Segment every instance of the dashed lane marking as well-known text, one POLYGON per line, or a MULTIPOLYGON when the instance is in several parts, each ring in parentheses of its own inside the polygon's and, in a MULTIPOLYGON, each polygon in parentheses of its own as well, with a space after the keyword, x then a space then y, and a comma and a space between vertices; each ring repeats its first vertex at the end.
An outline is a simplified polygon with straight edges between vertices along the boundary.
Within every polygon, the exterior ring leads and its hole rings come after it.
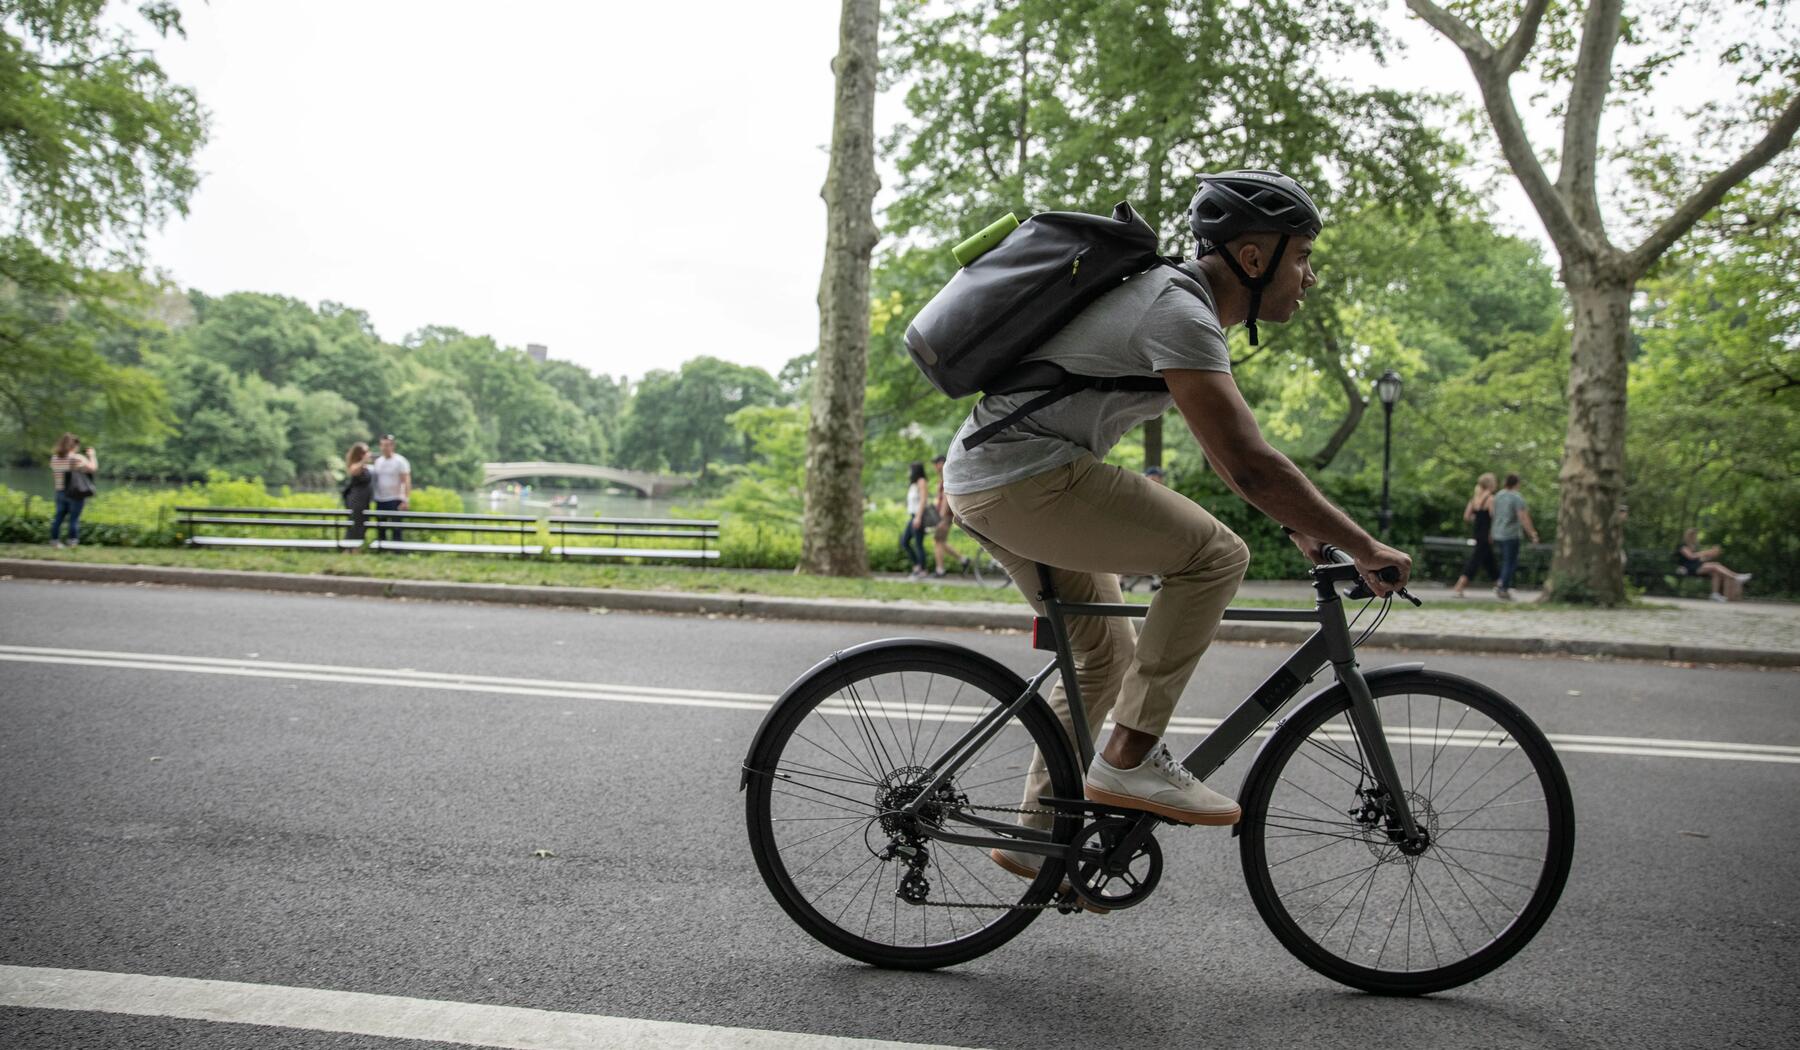
POLYGON ((176 1018, 524 1050, 928 1050, 956 1050, 945 1046, 618 1017, 309 988, 78 970, 0 965, 0 1006, 176 1018))
MULTIPOLYGON (((767 694, 670 688, 382 668, 360 668, 273 661, 250 658, 222 658, 100 650, 0 645, 0 661, 380 686, 580 700, 757 711, 766 711, 778 697, 767 694)), ((1787 764, 1800 764, 1800 746, 1582 734, 1546 734, 1559 752, 1787 764)), ((976 721, 983 707, 913 702, 889 705, 872 713, 889 718, 959 722, 976 721)), ((1436 732, 1389 727, 1389 738, 1398 743, 1461 747, 1494 747, 1487 734, 1436 732)), ((1200 736, 1218 726, 1220 719, 1178 716, 1170 722, 1170 733, 1200 736)), ((825 711, 850 717, 864 710, 839 702, 825 711)))

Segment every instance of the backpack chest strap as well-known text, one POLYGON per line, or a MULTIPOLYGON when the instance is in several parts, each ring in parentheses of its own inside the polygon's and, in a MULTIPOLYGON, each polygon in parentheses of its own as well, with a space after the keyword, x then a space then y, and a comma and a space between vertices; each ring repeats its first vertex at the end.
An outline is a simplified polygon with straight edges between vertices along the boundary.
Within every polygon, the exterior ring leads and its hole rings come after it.
MULTIPOLYGON (((1001 418, 978 429, 963 440, 964 450, 971 450, 1014 425, 1031 414, 1083 390, 1096 390, 1104 392, 1167 392, 1167 383, 1159 377, 1136 376, 1101 377, 1065 374, 1061 380, 1001 418)), ((1006 392, 1024 389, 1015 387, 1006 392)))

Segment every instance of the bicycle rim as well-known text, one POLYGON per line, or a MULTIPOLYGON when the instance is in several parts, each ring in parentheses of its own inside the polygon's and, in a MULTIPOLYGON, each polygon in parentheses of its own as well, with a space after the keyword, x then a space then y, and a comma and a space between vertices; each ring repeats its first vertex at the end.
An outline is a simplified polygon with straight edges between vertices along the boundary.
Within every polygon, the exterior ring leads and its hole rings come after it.
MULTIPOLYGON (((1029 704, 966 762, 915 819, 896 814, 929 779, 926 769, 985 713, 1018 698, 1019 686, 980 663, 937 651, 904 649, 868 654, 789 698, 783 717, 753 757, 747 816, 758 867, 783 908, 816 939, 845 954, 883 967, 926 968, 958 962, 990 951, 1021 931, 1051 899, 1061 881, 1062 862, 1047 861, 1036 878, 1023 879, 995 865, 986 847, 946 843, 921 834, 919 822, 968 834, 986 834, 970 817, 1017 823, 1034 751, 1046 749, 1052 788, 1058 795, 1080 791, 1073 761, 1052 734, 1061 731, 1043 703, 1029 704)), ((1074 834, 1072 818, 1037 818, 1065 842, 1074 834)))
POLYGON ((1302 709, 1279 730, 1261 759, 1245 802, 1242 856, 1253 899, 1278 939, 1309 966, 1342 983, 1380 994, 1422 994, 1466 983, 1501 965, 1527 943, 1548 917, 1564 884, 1572 856, 1574 816, 1565 776, 1548 742, 1523 713, 1495 693, 1455 676, 1424 673, 1370 683, 1414 820, 1429 834, 1429 844, 1416 857, 1406 854, 1388 817, 1348 718, 1349 699, 1340 693, 1302 709))

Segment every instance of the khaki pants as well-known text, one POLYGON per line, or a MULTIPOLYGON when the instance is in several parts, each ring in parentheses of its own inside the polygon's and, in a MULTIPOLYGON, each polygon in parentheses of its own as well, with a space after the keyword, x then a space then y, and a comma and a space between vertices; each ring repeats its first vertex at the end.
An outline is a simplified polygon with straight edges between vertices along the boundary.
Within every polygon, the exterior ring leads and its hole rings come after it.
MULTIPOLYGON (((1005 486, 948 498, 958 520, 999 562, 1039 612, 1037 563, 1048 564, 1059 599, 1072 602, 1120 602, 1119 573, 1160 575, 1163 581, 1136 640, 1127 619, 1117 617, 1072 617, 1068 622, 1078 684, 1091 734, 1096 734, 1110 712, 1118 725, 1161 737, 1197 662, 1210 643, 1249 563, 1249 550, 1240 538, 1193 501, 1140 475, 1084 456, 1072 463, 1005 486)), ((1025 794, 1028 805, 1049 786, 1042 757, 1035 760, 1025 794)), ((1059 679, 1050 696, 1052 706, 1072 734, 1072 717, 1065 687, 1059 679)))

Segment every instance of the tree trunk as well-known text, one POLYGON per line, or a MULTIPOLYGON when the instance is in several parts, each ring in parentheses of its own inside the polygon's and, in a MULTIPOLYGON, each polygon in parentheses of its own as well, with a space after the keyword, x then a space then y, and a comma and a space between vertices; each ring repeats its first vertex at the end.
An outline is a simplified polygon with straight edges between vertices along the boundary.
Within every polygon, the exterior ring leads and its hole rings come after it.
POLYGON ((1347 414, 1321 449, 1310 458, 1309 462, 1313 469, 1321 471, 1328 467, 1358 427, 1368 404, 1356 382, 1343 366, 1339 346, 1335 339, 1327 338, 1325 342, 1329 361, 1322 367, 1324 371, 1339 382, 1347 397, 1347 414))
POLYGON ((1555 554, 1544 598, 1613 606, 1625 600, 1623 567, 1618 554, 1622 547, 1617 509, 1624 495, 1629 309, 1635 283, 1615 269, 1598 267, 1566 270, 1564 277, 1575 313, 1568 390, 1568 419, 1562 468, 1555 554))
POLYGON ((1163 464, 1164 421, 1162 416, 1158 416, 1145 422, 1143 428, 1144 466, 1146 470, 1152 467, 1162 468, 1163 464))
POLYGON ((829 171, 822 195, 827 205, 828 237, 819 293, 820 337, 809 419, 801 570, 825 575, 858 576, 869 572, 862 515, 863 409, 870 324, 869 263, 878 235, 871 210, 878 183, 874 163, 874 104, 878 58, 879 0, 843 0, 840 18, 840 50, 833 64, 837 84, 829 171))
POLYGON ((1020 36, 1018 46, 1019 106, 1016 134, 1016 159, 1019 184, 1019 202, 1027 205, 1030 199, 1027 183, 1027 170, 1029 135, 1030 91, 1029 71, 1030 67, 1030 36, 1029 25, 1022 13, 1020 21, 1020 36))

